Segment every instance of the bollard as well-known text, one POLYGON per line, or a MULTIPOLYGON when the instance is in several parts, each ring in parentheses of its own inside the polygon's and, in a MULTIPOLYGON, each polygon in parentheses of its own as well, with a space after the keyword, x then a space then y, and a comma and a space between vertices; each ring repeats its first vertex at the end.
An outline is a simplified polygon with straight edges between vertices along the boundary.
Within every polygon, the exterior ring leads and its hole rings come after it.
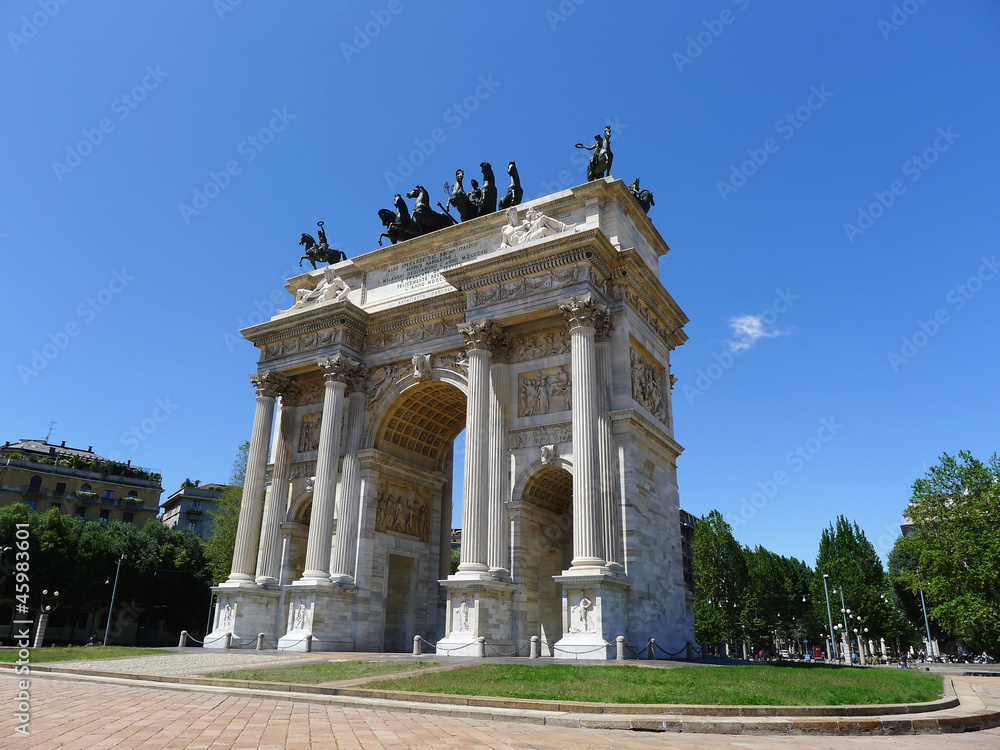
POLYGON ((420 635, 415 635, 413 639, 413 650, 412 654, 415 656, 419 656, 422 655, 422 639, 420 635))
POLYGON ((656 658, 655 651, 655 638, 650 638, 648 644, 648 659, 652 660, 656 658))
POLYGON ((232 648, 232 639, 233 635, 231 631, 224 634, 224 649, 228 649, 232 648))
POLYGON ((694 649, 692 641, 689 639, 686 643, 686 660, 690 661, 694 659, 694 649))
POLYGON ((616 638, 616 661, 625 661, 625 637, 621 635, 616 638))
POLYGON ((257 637, 256 648, 257 651, 263 650, 264 646, 264 642, 265 634, 260 632, 257 637))
POLYGON ((312 634, 307 634, 304 639, 305 643, 305 652, 312 652, 312 642, 313 638, 312 634))
POLYGON ((187 643, 188 635, 188 631, 182 630, 180 634, 179 645, 178 643, 178 648, 182 648, 186 647, 187 643))
POLYGON ((485 637, 479 637, 477 640, 477 657, 481 658, 485 658, 486 654, 485 645, 486 641, 485 637))
POLYGON ((538 659, 540 656, 540 640, 539 636, 535 635, 530 637, 529 659, 538 659))

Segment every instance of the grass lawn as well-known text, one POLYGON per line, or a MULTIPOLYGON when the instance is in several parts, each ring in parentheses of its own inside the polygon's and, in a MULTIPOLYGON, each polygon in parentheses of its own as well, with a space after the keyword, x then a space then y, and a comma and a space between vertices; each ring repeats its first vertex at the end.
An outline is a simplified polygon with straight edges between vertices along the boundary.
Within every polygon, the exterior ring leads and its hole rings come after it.
POLYGON ((383 661, 338 661, 285 667, 251 669, 211 673, 211 677, 300 684, 316 684, 344 680, 357 679, 440 665, 435 662, 423 662, 407 663, 383 661))
POLYGON ((912 670, 842 668, 818 666, 743 666, 721 667, 697 666, 662 669, 631 666, 580 666, 551 664, 542 666, 516 665, 485 665, 369 683, 368 688, 454 694, 615 703, 660 703, 738 705, 831 705, 922 702, 941 698, 944 681, 940 675, 912 670))
MULTIPOLYGON (((30 663, 36 663, 101 659, 136 656, 170 654, 175 652, 162 649, 110 646, 106 647, 98 646, 72 646, 68 647, 46 647, 38 649, 30 648, 30 663)), ((18 649, 0 649, 0 662, 12 663, 18 661, 18 649)))

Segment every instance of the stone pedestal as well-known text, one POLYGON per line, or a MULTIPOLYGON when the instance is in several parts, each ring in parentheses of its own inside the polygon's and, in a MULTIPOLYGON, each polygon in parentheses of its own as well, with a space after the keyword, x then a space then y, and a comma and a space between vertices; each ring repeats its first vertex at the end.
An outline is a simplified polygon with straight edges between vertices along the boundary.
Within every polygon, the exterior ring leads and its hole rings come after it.
POLYGON ((478 638, 486 638, 485 656, 513 655, 515 648, 512 638, 512 604, 516 585, 497 581, 477 581, 449 579, 438 581, 447 591, 445 638, 437 643, 437 655, 442 656, 478 656, 478 638))
POLYGON ((563 636, 554 646, 554 659, 614 659, 616 655, 615 639, 626 633, 627 619, 627 596, 632 583, 628 580, 611 574, 575 575, 554 576, 555 581, 562 585, 562 606, 563 636))
POLYGON ((354 647, 352 632, 352 615, 357 589, 336 587, 329 584, 297 582, 292 590, 285 631, 278 643, 278 649, 284 651, 306 651, 306 635, 312 636, 311 651, 351 651, 354 647))
POLYGON ((281 593, 277 588, 264 587, 248 583, 233 584, 228 582, 213 588, 217 596, 217 605, 212 631, 205 637, 204 648, 226 648, 225 637, 228 632, 232 634, 232 647, 239 647, 244 643, 254 639, 263 632, 267 643, 272 644, 278 639, 275 629, 281 593))

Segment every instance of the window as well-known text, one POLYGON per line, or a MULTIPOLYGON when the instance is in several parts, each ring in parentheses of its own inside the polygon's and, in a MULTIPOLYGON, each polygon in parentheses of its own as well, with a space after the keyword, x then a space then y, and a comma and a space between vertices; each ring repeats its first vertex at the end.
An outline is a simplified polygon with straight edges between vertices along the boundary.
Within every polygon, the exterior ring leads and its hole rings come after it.
POLYGON ((191 510, 196 511, 200 511, 200 505, 201 505, 199 500, 194 500, 193 502, 192 500, 191 510))
POLYGON ((66 490, 66 482, 58 482, 55 488, 54 495, 59 496, 64 495, 66 490))
POLYGON ((110 520, 110 509, 104 509, 100 511, 100 519, 102 522, 106 522, 110 520))
POLYGON ((134 520, 134 512, 124 512, 123 515, 122 522, 128 524, 132 524, 134 520))
POLYGON ((77 505, 75 509, 75 517, 82 519, 86 518, 86 506, 82 505, 77 505))
POLYGON ((138 494, 137 491, 133 490, 129 491, 127 497, 131 498, 136 499, 138 498, 138 494))
POLYGON ((110 489, 106 489, 103 495, 103 499, 109 501, 114 500, 115 494, 114 490, 110 489))
POLYGON ((41 489, 42 478, 39 476, 34 476, 30 479, 27 491, 30 493, 39 493, 41 489))
POLYGON ((188 524, 187 528, 192 531, 195 531, 197 527, 197 523, 195 522, 188 522, 188 524))
POLYGON ((35 511, 37 503, 36 500, 30 499, 25 499, 24 503, 31 511, 35 511))
POLYGON ((87 484, 89 483, 85 483, 80 486, 80 492, 91 492, 92 490, 91 485, 87 484))

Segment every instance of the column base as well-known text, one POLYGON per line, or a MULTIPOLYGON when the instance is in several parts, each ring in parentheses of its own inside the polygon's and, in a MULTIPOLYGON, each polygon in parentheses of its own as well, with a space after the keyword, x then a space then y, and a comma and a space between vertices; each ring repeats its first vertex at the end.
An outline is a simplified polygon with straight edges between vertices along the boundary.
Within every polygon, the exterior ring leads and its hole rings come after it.
POLYGON ((627 596, 632 584, 629 580, 606 571, 583 574, 577 569, 572 569, 552 578, 563 588, 562 601, 563 637, 553 645, 553 658, 558 659, 616 659, 616 637, 626 633, 627 619, 627 596))
POLYGON ((337 587, 329 582, 317 582, 298 580, 290 591, 291 597, 285 634, 278 641, 278 650, 303 652, 307 650, 306 636, 311 636, 311 651, 354 651, 354 640, 352 633, 353 609, 357 589, 337 587))
POLYGON ((226 634, 232 634, 231 644, 232 648, 253 648, 250 644, 262 632, 265 636, 265 647, 277 640, 275 625, 281 594, 277 588, 264 588, 252 582, 235 583, 228 581, 212 589, 217 595, 217 607, 212 631, 205 636, 204 648, 226 648, 226 634))
POLYGON ((447 590, 445 637, 436 644, 437 654, 441 656, 480 656, 478 638, 486 638, 485 656, 512 656, 516 649, 511 637, 512 629, 513 596, 516 590, 516 585, 495 580, 490 577, 482 580, 468 580, 456 575, 438 582, 447 590))

